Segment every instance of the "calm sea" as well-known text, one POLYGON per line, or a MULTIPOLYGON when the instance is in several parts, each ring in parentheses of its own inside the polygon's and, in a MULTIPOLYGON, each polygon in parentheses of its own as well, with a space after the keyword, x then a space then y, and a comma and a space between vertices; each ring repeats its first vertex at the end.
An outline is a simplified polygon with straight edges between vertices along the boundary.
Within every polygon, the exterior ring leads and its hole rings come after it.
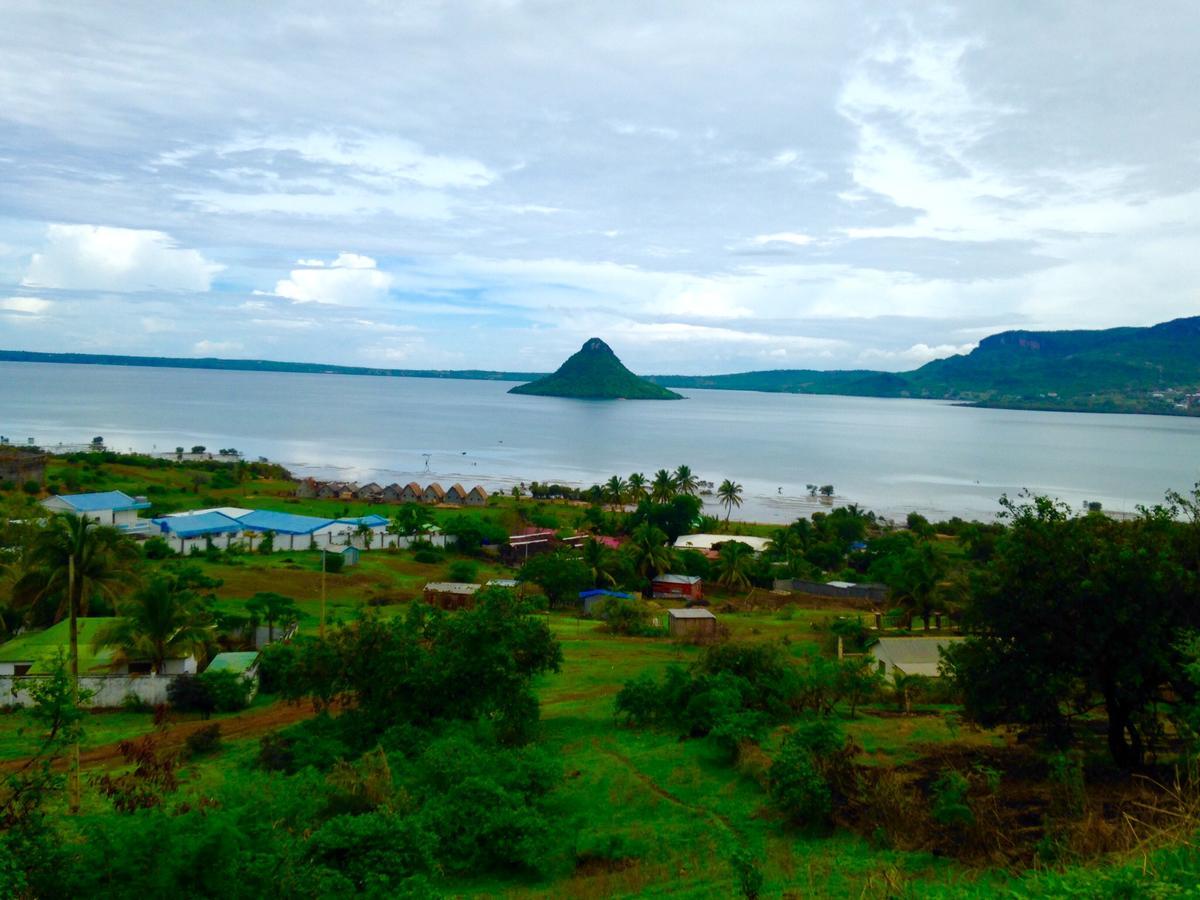
POLYGON ((252 457, 264 456, 300 474, 379 482, 428 480, 505 489, 525 480, 554 481, 584 486, 610 477, 688 464, 700 478, 716 482, 729 477, 745 486, 744 517, 783 522, 822 506, 808 497, 805 484, 834 484, 839 502, 854 502, 892 517, 914 509, 933 517, 992 517, 1000 496, 1026 488, 1058 497, 1074 506, 1093 499, 1118 512, 1161 500, 1166 489, 1189 489, 1200 477, 1200 420, 1165 417, 1053 413, 971 409, 938 402, 689 390, 682 402, 581 401, 507 395, 510 384, 495 382, 37 364, 0 363, 0 433, 15 441, 82 443, 99 434, 113 449, 163 452, 180 446, 233 447, 252 457))

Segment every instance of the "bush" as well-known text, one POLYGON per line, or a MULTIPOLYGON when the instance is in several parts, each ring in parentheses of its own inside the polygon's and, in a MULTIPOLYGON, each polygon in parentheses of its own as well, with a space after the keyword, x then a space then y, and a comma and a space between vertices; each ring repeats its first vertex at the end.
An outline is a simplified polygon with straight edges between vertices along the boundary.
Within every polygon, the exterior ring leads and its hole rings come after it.
POLYGON ((123 711, 133 713, 148 713, 153 711, 153 706, 136 694, 131 691, 122 698, 121 707, 123 711))
POLYGON ((296 643, 273 642, 265 646, 260 652, 257 664, 260 690, 265 693, 277 693, 282 690, 296 663, 296 643))
POLYGON ((970 784, 966 776, 954 769, 947 769, 931 784, 931 816, 938 823, 944 825, 970 825, 976 820, 967 798, 970 784))
POLYGON ((431 548, 423 548, 415 552, 414 556, 414 560, 419 563, 426 564, 435 564, 441 561, 443 555, 436 550, 431 548))
POLYGON ((35 480, 25 481, 22 487, 25 493, 36 496, 41 491, 41 486, 39 482, 35 480))
POLYGON ((475 562, 468 560, 456 560, 449 565, 448 570, 448 581, 452 582, 469 583, 475 582, 477 574, 478 567, 475 562))
POLYGON ((644 603, 630 598, 612 597, 604 597, 594 607, 593 614, 604 623, 609 631, 616 634, 631 635, 640 635, 651 633, 650 624, 650 612, 644 603))
POLYGON ((731 854, 729 861, 742 897, 746 900, 756 900, 760 895, 764 881, 764 877, 757 859, 748 849, 741 847, 736 847, 731 854))
POLYGON ((156 536, 146 540, 142 546, 143 553, 146 558, 152 560, 159 560, 168 558, 173 555, 173 552, 164 538, 156 536))
POLYGON ((248 707, 253 686, 251 680, 238 673, 226 671, 202 673, 199 677, 211 694, 216 712, 232 712, 248 707))
POLYGON ((338 553, 331 553, 323 552, 324 567, 326 572, 330 574, 337 574, 341 573, 344 567, 344 557, 338 553))
POLYGON ((209 686, 196 675, 179 675, 168 685, 167 694, 170 705, 180 712, 199 712, 205 720, 216 708, 216 701, 209 686))
POLYGON ((382 811, 374 811, 359 815, 342 815, 331 819, 319 828, 308 841, 308 853, 314 862, 338 871, 352 882, 358 890, 376 896, 395 896, 405 879, 412 875, 432 871, 434 846, 432 837, 415 817, 401 817, 382 811))
POLYGON ((185 748, 188 756, 193 758, 213 753, 221 748, 221 727, 217 722, 199 729, 189 734, 185 741, 185 748))
POLYGON ((794 733, 785 740, 778 755, 769 770, 770 784, 769 790, 772 803, 795 824, 807 828, 821 828, 828 823, 832 810, 832 795, 827 781, 818 769, 812 753, 794 733))

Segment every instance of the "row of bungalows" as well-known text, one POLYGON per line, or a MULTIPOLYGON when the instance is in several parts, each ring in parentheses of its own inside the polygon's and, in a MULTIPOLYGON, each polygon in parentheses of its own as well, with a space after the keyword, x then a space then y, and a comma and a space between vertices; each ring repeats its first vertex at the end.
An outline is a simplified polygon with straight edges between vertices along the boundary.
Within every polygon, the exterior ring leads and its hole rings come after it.
POLYGON ((443 504, 479 507, 486 506, 490 494, 479 484, 468 490, 457 482, 448 489, 444 489, 438 482, 422 487, 417 481, 402 485, 393 482, 385 487, 373 482, 360 486, 352 482, 322 482, 311 479, 303 479, 296 488, 296 497, 305 498, 356 500, 377 503, 408 503, 443 504))
MULTIPOLYGON (((252 549, 260 547, 265 535, 270 534, 274 551, 293 551, 349 547, 367 549, 410 546, 413 538, 388 533, 389 520, 379 515, 333 519, 266 510, 252 510, 225 507, 161 516, 151 521, 172 550, 184 554, 211 546, 221 549, 240 543, 252 549)), ((455 540, 433 529, 421 538, 442 548, 455 540)))

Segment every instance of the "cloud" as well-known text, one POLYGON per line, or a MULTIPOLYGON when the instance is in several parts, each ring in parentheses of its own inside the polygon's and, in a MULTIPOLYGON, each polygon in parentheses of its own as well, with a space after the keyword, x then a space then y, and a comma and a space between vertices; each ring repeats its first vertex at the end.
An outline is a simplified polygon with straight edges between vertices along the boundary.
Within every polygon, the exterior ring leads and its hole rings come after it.
POLYGON ((49 310, 52 305, 51 301, 32 297, 9 297, 0 299, 0 310, 35 315, 49 310))
POLYGON ((330 263, 318 262, 317 266, 291 270, 289 278, 277 282, 273 293, 297 303, 319 303, 352 306, 367 305, 378 301, 387 295, 392 279, 388 273, 378 270, 375 259, 359 254, 342 252, 330 263))
POLYGON ((809 235, 795 232, 776 232, 778 233, 758 235, 753 238, 753 243, 760 245, 765 245, 773 243, 783 243, 798 246, 805 246, 811 244, 814 238, 809 235))
POLYGON ((38 288, 127 292, 155 290, 201 292, 210 289, 213 276, 224 267, 208 261, 196 250, 178 248, 168 234, 159 231, 88 225, 51 224, 47 229, 42 250, 33 254, 22 284, 38 288))
POLYGON ((914 368, 921 366, 931 361, 955 355, 963 355, 969 353, 978 346, 977 341, 959 345, 944 344, 935 346, 919 343, 903 350, 894 351, 872 348, 865 350, 859 355, 859 359, 865 364, 877 366, 883 364, 892 369, 896 364, 906 364, 914 368))
POLYGON ((196 342, 192 348, 195 353, 207 355, 221 354, 240 351, 243 347, 242 343, 231 341, 212 341, 207 339, 196 342))

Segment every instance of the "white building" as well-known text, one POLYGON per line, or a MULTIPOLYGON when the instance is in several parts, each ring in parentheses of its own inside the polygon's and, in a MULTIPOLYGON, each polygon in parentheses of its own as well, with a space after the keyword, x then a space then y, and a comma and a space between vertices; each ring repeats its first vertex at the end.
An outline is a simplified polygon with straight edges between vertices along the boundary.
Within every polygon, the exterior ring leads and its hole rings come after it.
POLYGON ((748 545, 756 553, 762 552, 771 541, 767 538, 743 535, 715 534, 691 534, 679 536, 674 543, 675 549, 693 549, 701 551, 711 551, 717 549, 721 543, 738 542, 748 545))
POLYGON ((55 496, 42 501, 43 507, 52 512, 70 514, 86 518, 105 526, 113 526, 126 533, 133 534, 146 534, 152 529, 149 520, 138 519, 138 510, 147 509, 152 505, 143 497, 131 497, 121 491, 102 492, 55 496))

